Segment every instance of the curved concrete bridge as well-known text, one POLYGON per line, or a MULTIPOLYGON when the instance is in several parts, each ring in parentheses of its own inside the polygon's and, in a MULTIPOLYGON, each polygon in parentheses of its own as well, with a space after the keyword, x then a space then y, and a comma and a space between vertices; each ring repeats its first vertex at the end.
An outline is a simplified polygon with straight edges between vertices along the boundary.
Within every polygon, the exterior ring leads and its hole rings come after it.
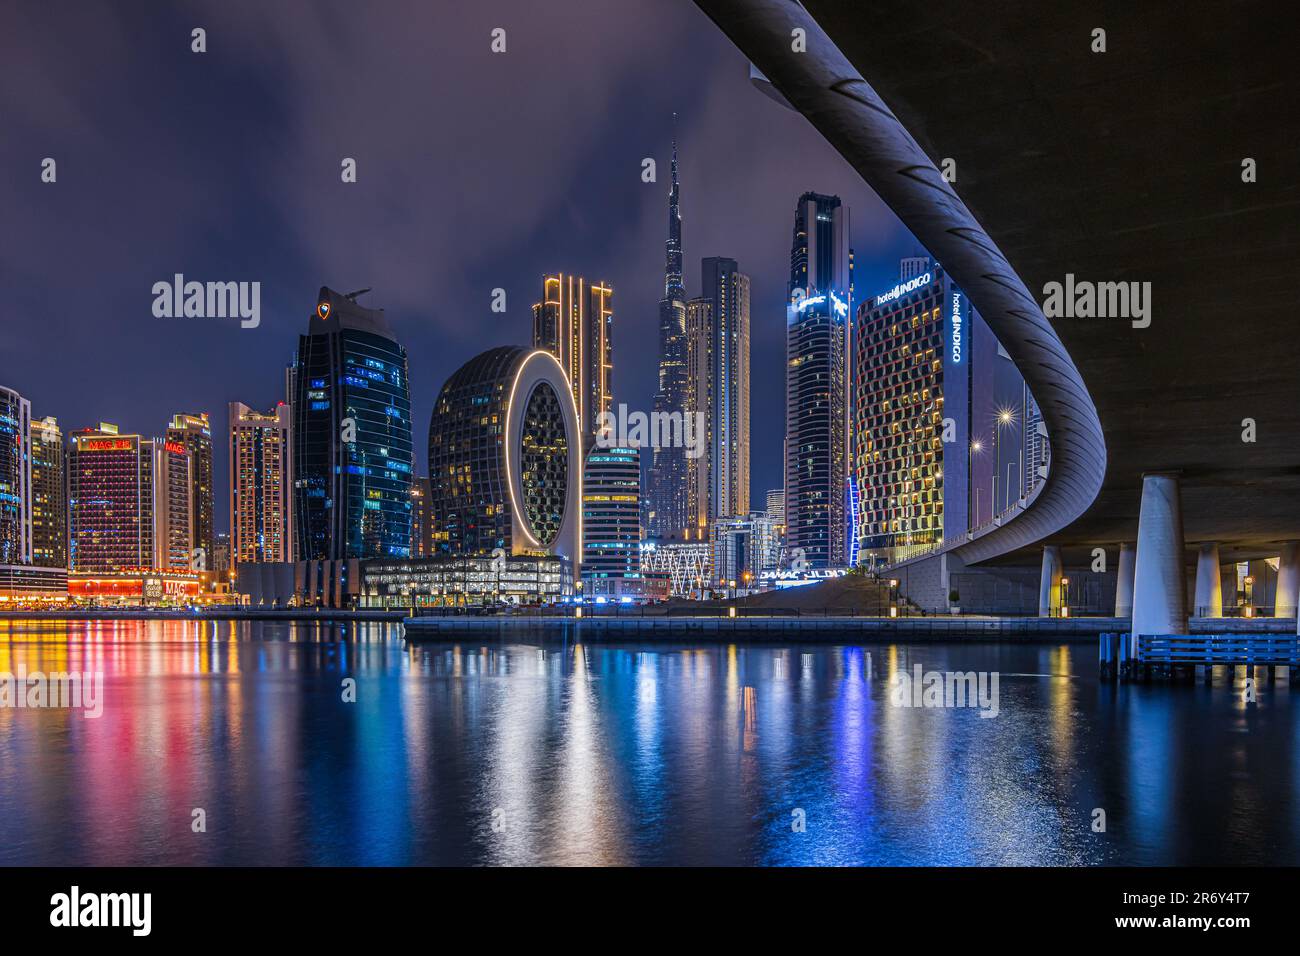
POLYGON ((1294 615, 1300 579, 1300 377, 1296 373, 1296 300, 1300 261, 1300 88, 1277 7, 1262 3, 1193 6, 1163 2, 1106 6, 1103 12, 1021 0, 1001 3, 804 0, 696 0, 789 104, 807 117, 961 284, 1017 364, 1042 408, 1052 444, 1052 469, 1041 493, 1019 517, 950 552, 964 563, 1040 561, 1047 610, 1064 569, 1102 547, 1118 566, 1117 611, 1133 611, 1135 633, 1176 633, 1186 629, 1190 588, 1211 616, 1222 606, 1220 568, 1225 563, 1279 556, 1276 614, 1294 615), (937 168, 946 159, 956 160, 957 182, 947 184, 937 168), (806 53, 793 50, 794 30, 804 30, 806 53))

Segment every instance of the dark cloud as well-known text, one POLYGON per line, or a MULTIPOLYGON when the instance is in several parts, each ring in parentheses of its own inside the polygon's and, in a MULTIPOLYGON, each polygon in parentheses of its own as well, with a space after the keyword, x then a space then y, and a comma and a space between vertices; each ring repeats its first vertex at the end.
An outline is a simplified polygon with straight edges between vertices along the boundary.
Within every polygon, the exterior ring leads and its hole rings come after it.
POLYGON ((694 5, 682 0, 564 0, 462 4, 418 2, 239 2, 171 5, 106 3, 6 5, 0 69, 1 266, 9 309, 0 332, 0 380, 32 398, 35 415, 56 414, 66 429, 112 419, 127 429, 158 433, 174 410, 207 410, 223 435, 227 401, 270 406, 321 283, 344 291, 373 286, 366 303, 384 307, 410 353, 419 460, 433 399, 446 376, 483 347, 527 340, 542 273, 560 269, 605 279, 614 285, 617 398, 645 409, 654 386, 672 112, 681 151, 688 293, 697 294, 700 257, 732 255, 753 278, 754 493, 780 484, 784 296, 794 199, 805 189, 839 193, 851 206, 862 289, 885 284, 912 243, 906 232, 806 122, 751 89, 745 61, 694 5), (233 321, 154 319, 150 287, 178 272, 200 280, 258 280, 263 288, 261 328, 241 331, 233 321), (48 155, 58 160, 58 185, 39 183, 40 161, 48 155), (493 287, 507 289, 509 312, 501 317, 488 308, 493 287), (641 183, 641 159, 658 159, 660 182, 641 183), (339 181, 344 156, 358 160, 358 184, 339 181), (208 53, 190 53, 190 30, 207 30, 208 53), (490 52, 490 31, 507 30, 507 53, 490 52))

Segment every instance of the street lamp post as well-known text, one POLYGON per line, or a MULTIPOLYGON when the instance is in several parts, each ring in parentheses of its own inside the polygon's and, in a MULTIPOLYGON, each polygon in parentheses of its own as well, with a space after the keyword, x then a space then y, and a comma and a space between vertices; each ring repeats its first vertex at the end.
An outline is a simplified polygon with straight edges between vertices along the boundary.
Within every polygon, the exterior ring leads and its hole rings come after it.
MULTIPOLYGON (((1000 451, 1000 436, 1003 428, 1008 427, 1015 419, 1014 412, 1007 408, 1002 408, 997 412, 994 431, 994 459, 991 508, 991 516, 997 512, 996 505, 996 491, 997 479, 1000 475, 1001 466, 1000 451)), ((1008 494, 1004 491, 1004 497, 1008 494)))

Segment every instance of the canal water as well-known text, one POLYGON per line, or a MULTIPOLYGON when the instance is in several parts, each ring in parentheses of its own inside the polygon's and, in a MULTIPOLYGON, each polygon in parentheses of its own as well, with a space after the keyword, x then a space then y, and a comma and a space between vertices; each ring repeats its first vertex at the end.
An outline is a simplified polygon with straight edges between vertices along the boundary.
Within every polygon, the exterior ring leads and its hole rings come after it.
POLYGON ((1213 685, 1099 685, 1095 644, 903 644, 565 643, 535 638, 524 625, 510 638, 407 645, 397 625, 177 622, 0 622, 0 626, 0 674, 102 673, 101 715, 65 708, 0 707, 0 864, 750 864, 811 865, 1300 863, 1300 690, 1219 673, 1213 685), (950 671, 985 676, 964 706, 924 706, 945 700, 921 690, 950 671))

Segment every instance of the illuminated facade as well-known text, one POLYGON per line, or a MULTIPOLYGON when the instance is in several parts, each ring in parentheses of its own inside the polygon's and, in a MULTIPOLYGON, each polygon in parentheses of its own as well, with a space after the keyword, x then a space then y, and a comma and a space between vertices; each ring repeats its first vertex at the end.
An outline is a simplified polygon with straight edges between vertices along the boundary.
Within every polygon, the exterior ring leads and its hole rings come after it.
POLYGON ((32 562, 32 528, 31 497, 32 465, 28 445, 31 423, 30 402, 15 391, 0 386, 0 565, 24 565, 32 562))
POLYGON ((777 525, 764 513, 720 519, 713 524, 711 531, 712 557, 712 573, 714 582, 722 586, 746 588, 755 583, 763 572, 774 572, 779 568, 780 538, 777 525))
POLYGON ((572 566, 566 558, 556 555, 515 555, 500 561, 487 556, 391 561, 374 560, 362 562, 359 606, 370 608, 489 606, 505 603, 514 604, 554 603, 574 593, 572 566))
POLYGON ((75 572, 103 574, 129 568, 189 569, 193 558, 191 457, 180 443, 120 433, 116 425, 101 423, 97 429, 85 429, 72 433, 67 450, 69 547, 69 569, 75 572))
POLYGON ((684 409, 687 416, 703 411, 704 434, 700 438, 704 444, 701 456, 685 458, 686 492, 686 521, 684 527, 693 528, 706 534, 712 513, 712 488, 710 469, 710 456, 714 423, 708 413, 711 406, 711 366, 710 329, 712 325, 713 302, 706 299, 691 299, 686 304, 686 386, 684 409))
POLYGON ((228 562, 292 561, 294 542, 292 496, 294 483, 291 407, 281 402, 272 412, 260 413, 239 402, 229 404, 230 478, 229 487, 231 524, 228 562))
POLYGON ((705 429, 703 454, 687 458, 688 489, 687 525, 705 529, 716 518, 745 515, 749 508, 749 410, 750 278, 739 271, 735 259, 714 257, 702 260, 701 273, 705 294, 687 302, 686 335, 687 413, 702 412, 705 429))
POLYGON ((855 317, 855 427, 854 474, 862 564, 888 564, 962 540, 1015 512, 1046 477, 1047 433, 1022 375, 962 289, 928 256, 912 256, 902 261, 898 283, 863 302, 855 317))
POLYGON ((187 569, 202 570, 200 563, 206 563, 206 554, 199 553, 193 536, 195 503, 194 498, 194 462, 186 446, 173 440, 148 439, 143 442, 144 453, 153 455, 153 494, 154 548, 153 561, 147 566, 158 569, 187 569))
POLYGON ((416 478, 411 485, 412 525, 411 552, 412 557, 428 557, 433 555, 433 531, 431 522, 430 503, 431 486, 428 478, 416 478))
POLYGON ((797 204, 791 256, 791 275, 788 287, 787 324, 785 508, 787 548, 802 568, 844 567, 848 557, 845 489, 849 471, 850 406, 849 401, 850 324, 853 290, 848 211, 836 197, 806 192, 797 204))
POLYGON ((0 565, 0 604, 11 602, 35 603, 64 602, 68 599, 68 571, 63 568, 44 567, 31 564, 0 565))
POLYGON ((570 384, 580 423, 584 449, 592 446, 601 415, 610 411, 612 403, 612 290, 605 282, 587 283, 583 277, 561 274, 543 277, 543 300, 534 305, 533 347, 550 352, 559 362, 570 384))
POLYGON ((68 565, 67 491, 63 434, 54 417, 31 421, 29 446, 31 457, 32 562, 40 566, 66 569, 68 565))
MULTIPOLYGON (((663 416, 686 411, 689 389, 686 362, 686 299, 683 281, 682 226, 676 144, 674 140, 673 146, 667 229, 664 296, 659 303, 659 352, 658 383, 653 403, 653 412, 663 416)), ((648 530, 656 538, 678 533, 688 525, 688 466, 684 448, 668 446, 654 449, 650 472, 647 516, 648 530)))
POLYGON ((235 587, 242 603, 253 606, 408 609, 430 607, 453 607, 553 603, 573 595, 574 585, 571 561, 559 555, 517 555, 502 559, 482 555, 476 556, 328 561, 301 561, 293 563, 254 563, 238 565, 235 587))
POLYGON ((709 587, 713 579, 713 546, 707 535, 700 537, 684 534, 681 538, 674 537, 661 541, 648 541, 643 543, 641 549, 641 570, 648 575, 668 576, 671 596, 678 597, 698 596, 709 587))
POLYGON ((628 447, 596 447, 586 456, 582 499, 583 521, 583 554, 581 570, 585 590, 588 582, 597 579, 640 577, 640 545, 641 541, 640 508, 640 450, 628 447))
POLYGON ((411 529, 409 486, 414 473, 407 358, 380 309, 365 308, 355 301, 362 292, 341 294, 322 287, 307 332, 300 339, 292 382, 294 495, 293 526, 301 559, 338 560, 366 557, 408 557, 411 529))
POLYGON ((465 364, 448 379, 437 398, 429 426, 429 504, 434 556, 514 555, 521 554, 560 554, 577 564, 581 556, 581 435, 575 403, 560 363, 546 350, 508 346, 487 350, 465 364))
POLYGON ((69 573, 67 581, 67 594, 71 599, 99 604, 116 604, 138 606, 179 605, 191 603, 202 596, 202 579, 199 572, 178 570, 161 571, 144 568, 125 568, 114 572, 90 573, 69 573))
POLYGON ((970 407, 972 350, 971 313, 965 295, 950 282, 940 265, 913 257, 904 261, 898 284, 861 304, 855 330, 855 477, 860 504, 858 519, 864 561, 890 563, 943 541, 946 529, 968 530, 969 499, 970 407), (945 463, 945 450, 954 449, 958 461, 945 463), (945 419, 950 419, 948 441, 945 445, 945 419))
POLYGON ((148 441, 137 435, 120 434, 116 425, 101 423, 97 429, 80 430, 71 434, 68 447, 69 569, 75 572, 111 573, 120 569, 152 566, 154 554, 153 491, 153 458, 148 441))
POLYGON ((174 414, 166 433, 167 439, 182 445, 190 453, 192 470, 193 527, 191 532, 195 549, 202 549, 196 555, 196 567, 201 562, 203 569, 212 567, 215 540, 214 509, 215 488, 213 470, 213 439, 208 414, 174 414))

